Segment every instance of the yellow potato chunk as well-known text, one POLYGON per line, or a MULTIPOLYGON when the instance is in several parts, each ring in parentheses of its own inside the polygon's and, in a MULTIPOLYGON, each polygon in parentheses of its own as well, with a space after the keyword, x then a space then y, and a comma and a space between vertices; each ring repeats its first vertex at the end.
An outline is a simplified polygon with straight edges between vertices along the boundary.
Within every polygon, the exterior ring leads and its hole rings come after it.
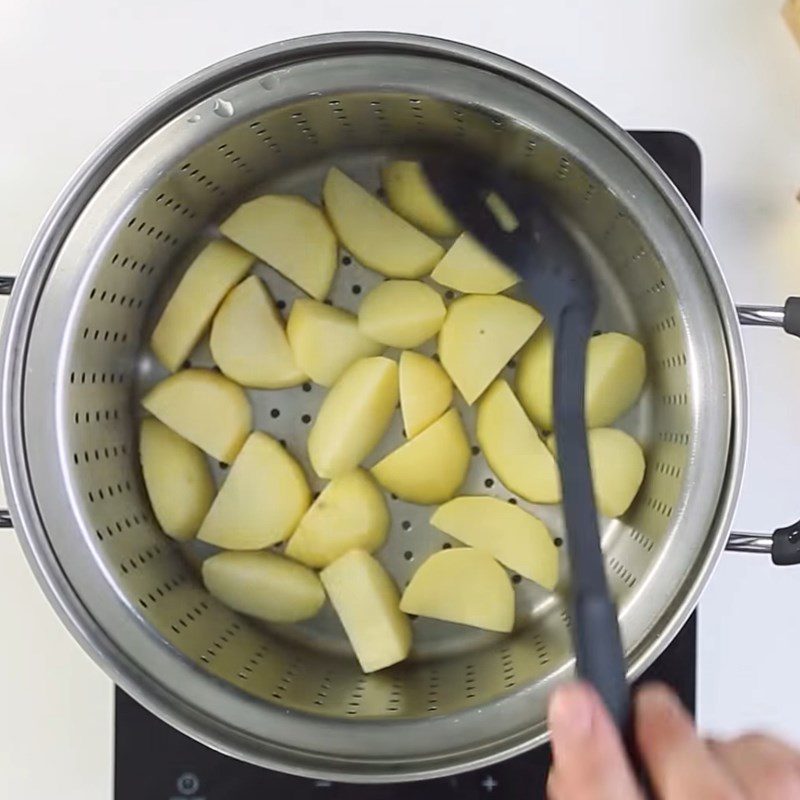
POLYGON ((389 527, 390 517, 384 496, 371 477, 363 470, 357 469, 332 479, 306 513, 286 546, 286 555, 311 567, 323 568, 350 550, 358 548, 372 553, 384 544, 389 527))
POLYGON ((363 550, 354 549, 344 554, 321 572, 320 577, 330 600, 339 617, 363 671, 369 673, 388 667, 405 659, 411 647, 412 635, 410 621, 399 609, 399 592, 392 579, 376 559, 363 550))
POLYGON ((430 426, 385 457, 372 468, 372 474, 382 486, 402 499, 424 505, 442 503, 454 496, 464 481, 468 469, 471 452, 464 428, 457 410, 452 408, 430 426))
POLYGON ((308 453, 313 468, 320 477, 333 478, 354 469, 369 455, 387 430, 398 401, 398 372, 396 362, 384 357, 372 357, 357 361, 346 370, 325 397, 308 437, 308 453))
POLYGON ((230 550, 257 550, 285 540, 295 529, 311 503, 311 492, 300 465, 279 442, 262 432, 256 431, 250 435, 230 468, 229 473, 200 528, 197 538, 208 543, 230 550))
POLYGON ((446 308, 440 295, 428 285, 419 281, 405 280, 388 280, 374 288, 364 299, 359 310, 358 321, 360 333, 385 345, 398 348, 415 348, 439 332, 446 314, 446 308))
POLYGON ((158 360, 173 373, 184 363, 203 334, 218 307, 229 290, 242 279, 254 262, 253 256, 230 242, 220 240, 210 242, 195 259, 186 271, 166 306, 151 336, 150 345, 158 360))
POLYGON ((327 213, 340 240, 363 265, 389 277, 402 278, 416 278, 429 274, 445 252, 440 245, 396 214, 366 190, 335 167, 330 169, 323 185, 323 199, 327 213))
MULTIPOLYGON (((622 333, 611 332, 593 336, 588 343, 585 396, 586 423, 589 428, 607 426, 633 406, 642 390, 646 376, 645 350, 638 341, 622 333)), ((542 326, 520 354, 516 376, 516 390, 523 406, 534 423, 546 430, 553 430, 553 336, 549 328, 542 326)))
POLYGON ((507 573, 487 551, 465 547, 439 551, 427 559, 416 572, 402 595, 400 608, 403 612, 500 632, 511 632, 514 622, 514 591, 507 573))
POLYGON ((558 580, 558 551, 544 523, 536 517, 518 507, 493 497, 481 496, 458 497, 439 507, 430 519, 432 525, 467 545, 486 551, 506 567, 550 590, 554 588, 558 580))
POLYGON ((326 600, 324 590, 316 573, 304 566, 273 552, 221 552, 206 559, 202 565, 202 576, 205 585, 210 594, 235 611, 270 622, 281 623, 292 623, 308 619, 316 615, 326 600))
POLYGON ((432 272, 431 277, 440 284, 467 294, 498 294, 519 282, 519 276, 477 242, 472 236, 464 232, 456 240, 432 272))
POLYGON ((210 347, 213 358, 224 374, 242 385, 256 388, 277 389, 296 385, 306 380, 306 375, 298 368, 284 330, 283 321, 267 289, 258 277, 251 276, 233 289, 225 299, 216 314, 211 328, 210 347))
POLYGON ((478 398, 541 323, 541 314, 529 305, 504 296, 470 295, 458 299, 450 306, 439 335, 439 354, 443 366, 466 401, 471 404, 478 398))
POLYGON ((489 465, 506 488, 529 501, 537 503, 558 503, 561 498, 560 474, 555 458, 539 435, 506 381, 498 379, 488 389, 479 402, 477 411, 476 432, 478 442, 489 465))
POLYGON ((446 237, 457 236, 461 227, 430 186, 421 164, 415 161, 395 161, 384 167, 381 172, 383 188, 389 205, 395 212, 410 222, 433 236, 446 237))
POLYGON ((403 351, 399 361, 399 384, 401 409, 406 437, 413 438, 443 415, 452 403, 453 387, 451 380, 439 363, 433 359, 412 351, 403 351))
POLYGON ((337 266, 338 249, 336 237, 323 212, 316 206, 303 197, 287 195, 266 195, 245 203, 220 225, 222 234, 267 263, 309 295, 319 300, 325 298, 331 286, 337 266))
POLYGON ((194 444, 219 461, 230 463, 240 450, 252 427, 252 413, 249 401, 243 389, 224 376, 212 370, 200 369, 187 369, 166 378, 152 388, 141 401, 145 409, 181 436, 194 444))
POLYGON ((324 386, 331 386, 349 366, 359 359, 380 354, 385 347, 360 331, 357 318, 346 311, 311 300, 299 299, 294 302, 287 322, 287 336, 297 364, 314 382, 324 386))
POLYGON ((155 418, 146 418, 141 422, 140 441, 140 457, 144 481, 153 511, 164 533, 177 540, 191 539, 196 533, 212 502, 216 490, 212 476, 204 455, 197 447, 184 439, 155 418))

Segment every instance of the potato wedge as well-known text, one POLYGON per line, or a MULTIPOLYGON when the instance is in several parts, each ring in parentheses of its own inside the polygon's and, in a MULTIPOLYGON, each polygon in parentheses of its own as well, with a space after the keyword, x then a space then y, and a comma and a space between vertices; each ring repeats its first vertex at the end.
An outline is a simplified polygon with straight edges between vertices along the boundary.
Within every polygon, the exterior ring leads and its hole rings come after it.
POLYGON ((311 567, 323 568, 350 550, 358 548, 372 553, 384 544, 389 528, 390 518, 385 498, 371 477, 363 470, 357 469, 336 477, 328 484, 303 517, 287 544, 285 552, 290 557, 311 567))
POLYGON ((230 291, 215 315, 210 335, 210 349, 215 362, 226 376, 244 386, 267 389, 277 389, 293 386, 303 382, 307 376, 298 368, 284 330, 283 321, 267 289, 257 276, 251 276, 230 291))
POLYGON ((464 481, 469 465, 471 451, 461 419, 456 409, 451 409, 416 436, 386 456, 372 468, 372 474, 382 486, 404 500, 425 505, 445 502, 454 496, 464 481))
POLYGON ((331 386, 351 364, 362 358, 379 355, 384 350, 384 346, 363 334, 359 329, 357 318, 346 311, 311 300, 299 299, 293 303, 287 325, 287 336, 297 364, 314 382, 324 386, 331 386))
POLYGON ((195 535, 213 500, 216 489, 206 458, 200 450, 155 418, 146 418, 141 423, 139 452, 145 486, 156 518, 164 533, 177 540, 189 540, 195 535))
POLYGON ((469 295, 458 299, 451 304, 439 335, 439 354, 443 366, 466 401, 471 404, 478 398, 541 323, 541 314, 529 305, 500 295, 469 295))
MULTIPOLYGON (((633 406, 642 390, 646 376, 646 362, 644 349, 638 341, 622 333, 611 332, 592 336, 587 347, 586 387, 585 391, 586 423, 589 428, 607 426, 633 406)), ((520 354, 516 376, 516 390, 522 404, 531 419, 544 430, 553 430, 552 408, 553 338, 549 328, 542 326, 520 354)))
POLYGON ((330 390, 322 403, 308 437, 308 453, 313 468, 321 478, 334 478, 355 468, 369 455, 387 430, 398 401, 398 372, 396 362, 384 357, 372 357, 357 361, 348 368, 330 390))
POLYGON ((476 423, 476 436, 487 462, 504 486, 512 492, 532 502, 539 503, 558 503, 561 499, 560 475, 555 458, 539 435, 506 381, 498 379, 490 386, 478 403, 476 423))
POLYGON ((145 409, 177 433, 219 461, 230 463, 236 456, 252 428, 252 411, 246 394, 242 388, 214 370, 198 369, 186 369, 168 377, 152 388, 141 401, 145 409))
MULTIPOLYGON (((635 498, 644 478, 646 463, 642 448, 632 436, 620 430, 609 428, 594 428, 587 431, 590 462, 592 471, 595 499, 599 513, 610 518, 620 517, 627 511, 635 498)), ((552 451, 556 452, 555 435, 551 434, 547 441, 552 451)))
POLYGON ((444 249, 436 242, 404 220, 340 170, 334 167, 329 170, 323 186, 323 199, 328 216, 341 242, 363 265, 389 277, 402 278, 417 278, 428 274, 444 254, 444 249))
POLYGON ((388 346, 399 348, 415 348, 439 332, 446 314, 446 308, 440 295, 433 289, 421 281, 403 280, 388 280, 377 286, 366 295, 359 309, 358 322, 361 333, 373 340, 388 346))
POLYGON ((405 433, 408 438, 413 438, 444 414, 451 404, 453 396, 453 386, 450 378, 438 362, 431 358, 412 351, 403 351, 399 361, 399 381, 400 401, 405 433))
POLYGON ((365 551, 356 549, 348 552, 321 571, 320 577, 330 600, 339 617, 363 671, 369 673, 388 667, 405 659, 409 653, 412 637, 410 621, 399 609, 399 592, 394 582, 378 561, 365 551))
POLYGON ((549 590, 553 590, 558 580, 558 551, 544 523, 519 507, 493 497, 483 496, 464 496, 455 498, 437 509, 431 518, 431 524, 440 530, 466 544, 486 551, 503 565, 549 590))
POLYGON ((150 346, 159 361, 171 372, 178 370, 188 357, 203 334, 218 307, 230 289, 242 279, 254 262, 253 256, 230 242, 218 240, 209 243, 189 266, 167 304, 151 336, 150 346))
POLYGON ((304 566, 273 552, 221 552, 206 559, 202 565, 202 578, 209 593, 235 611, 270 622, 281 623, 291 623, 309 619, 318 613, 325 601, 325 592, 316 573, 304 566))
POLYGON ((464 232, 455 241, 430 275, 433 280, 454 290, 469 294, 497 294, 515 285, 520 279, 514 272, 484 248, 468 233, 464 232))
POLYGON ((401 598, 400 609, 407 614, 414 614, 499 632, 511 632, 514 622, 514 591, 510 580, 505 571, 486 550, 465 547, 439 551, 428 558, 415 573, 401 598))
POLYGON ((381 170, 382 184, 389 206, 398 214, 430 235, 440 237, 448 237, 457 236, 461 227, 430 186, 420 163, 415 161, 393 161, 381 170))
POLYGON ((199 540, 230 550, 257 550, 285 540, 295 529, 311 503, 311 492, 301 467, 280 443, 263 432, 255 431, 248 438, 230 469, 228 475, 201 526, 197 536, 199 540))
POLYGON ((316 206, 303 197, 288 195, 265 195, 243 204, 219 226, 222 234, 267 263, 315 299, 322 300, 327 296, 335 274, 338 262, 338 247, 336 237, 323 212, 316 206))

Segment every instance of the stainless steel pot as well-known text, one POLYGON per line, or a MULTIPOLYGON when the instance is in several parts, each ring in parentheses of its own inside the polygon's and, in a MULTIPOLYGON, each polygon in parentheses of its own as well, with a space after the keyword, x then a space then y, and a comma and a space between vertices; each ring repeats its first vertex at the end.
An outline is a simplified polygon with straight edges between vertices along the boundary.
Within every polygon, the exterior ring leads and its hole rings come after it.
MULTIPOLYGON (((289 772, 355 781, 404 780, 452 773, 512 756, 545 741, 545 698, 572 670, 568 616, 560 600, 521 582, 517 587, 518 624, 514 636, 505 637, 417 619, 415 657, 408 664, 371 676, 360 674, 332 612, 291 630, 257 625, 220 605, 204 591, 195 569, 201 550, 180 547, 163 536, 154 521, 140 479, 136 447, 138 395, 163 374, 146 347, 149 330, 179 274, 219 218, 249 195, 270 189, 318 196, 321 175, 334 162, 375 187, 378 164, 392 155, 417 153, 432 143, 459 143, 507 158, 549 192, 594 266, 603 298, 597 327, 630 331, 646 343, 650 378, 642 403, 622 421, 647 446, 648 470, 639 498, 624 519, 604 523, 603 542, 612 589, 618 601, 631 676, 636 676, 658 655, 690 613, 726 541, 742 474, 747 398, 738 317, 701 228, 673 186, 637 144, 598 111, 548 78, 497 56, 445 41, 388 34, 345 34, 290 41, 239 55, 200 73, 163 94, 102 146, 64 191, 36 238, 13 292, 2 335, 2 467, 15 528, 41 585, 73 634, 114 680, 159 716, 213 747, 249 761, 289 772)), ((447 541, 426 524, 429 511, 391 500, 394 529, 381 557, 402 586, 420 559, 447 541)), ((305 415, 314 416, 322 391, 252 392, 258 427, 273 433, 304 458, 305 415)), ((355 285, 366 289, 379 278, 344 256, 332 295, 335 304, 356 307, 355 285)), ((466 490, 506 494, 478 454, 466 490)), ((298 292, 264 265, 258 267, 276 297, 288 304, 298 292)), ((780 312, 749 308, 742 321, 780 323, 780 312)), ((564 536, 558 509, 536 507, 557 534, 564 536)), ((767 541, 738 538, 738 547, 766 549, 767 541)), ((401 435, 398 424, 383 446, 394 447, 401 435)), ((202 347, 192 363, 211 363, 202 347)))

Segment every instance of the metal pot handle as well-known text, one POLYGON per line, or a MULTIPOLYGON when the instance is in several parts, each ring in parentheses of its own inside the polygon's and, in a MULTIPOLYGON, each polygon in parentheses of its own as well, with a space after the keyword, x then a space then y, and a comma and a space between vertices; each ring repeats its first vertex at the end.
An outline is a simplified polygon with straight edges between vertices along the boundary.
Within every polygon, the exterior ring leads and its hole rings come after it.
MULTIPOLYGON (((8 295, 11 293, 15 280, 15 278, 11 276, 0 276, 0 296, 4 295, 8 295)), ((7 528, 13 528, 13 522, 10 513, 7 509, 0 509, 0 529, 7 528)))
MULTIPOLYGON (((791 525, 777 529, 771 534, 732 532, 726 545, 727 551, 765 554, 769 554, 776 565, 790 565, 800 563, 800 519, 791 525)), ((790 297, 783 306, 759 306, 745 305, 737 307, 739 321, 742 326, 759 326, 780 327, 789 334, 800 337, 800 297, 790 297)))

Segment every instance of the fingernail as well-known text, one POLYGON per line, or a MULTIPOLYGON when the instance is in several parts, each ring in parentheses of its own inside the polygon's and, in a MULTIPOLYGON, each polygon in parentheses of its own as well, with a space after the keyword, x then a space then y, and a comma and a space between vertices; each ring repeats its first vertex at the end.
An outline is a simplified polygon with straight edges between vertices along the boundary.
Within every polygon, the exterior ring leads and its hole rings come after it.
POLYGON ((679 700, 672 690, 664 684, 656 682, 644 685, 637 694, 636 701, 639 706, 653 713, 671 715, 680 714, 682 710, 679 700))
POLYGON ((557 689, 550 702, 548 714, 549 727, 554 740, 565 740, 571 742, 578 742, 590 738, 592 729, 594 713, 594 705, 593 700, 588 690, 579 684, 571 684, 557 689))

